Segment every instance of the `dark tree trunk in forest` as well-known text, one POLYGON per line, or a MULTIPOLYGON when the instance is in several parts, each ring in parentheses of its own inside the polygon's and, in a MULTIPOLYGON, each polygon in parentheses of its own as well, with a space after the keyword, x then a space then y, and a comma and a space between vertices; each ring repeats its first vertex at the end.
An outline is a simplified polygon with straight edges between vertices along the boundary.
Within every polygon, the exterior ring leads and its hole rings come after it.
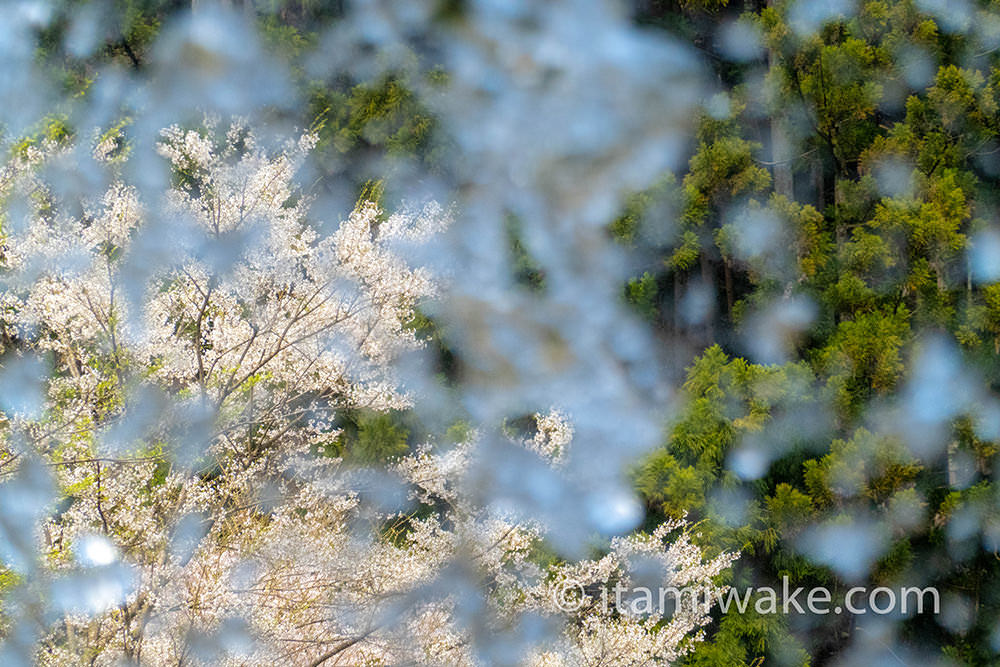
POLYGON ((728 257, 723 258, 724 274, 724 283, 727 307, 727 317, 731 322, 733 319, 734 296, 732 270, 731 261, 728 257))
MULTIPOLYGON (((782 115, 776 109, 770 119, 770 135, 772 172, 775 192, 792 200, 794 199, 794 182, 792 170, 792 151, 786 124, 782 115)), ((768 67, 773 72, 780 68, 780 56, 773 47, 768 49, 768 67)), ((773 0, 768 0, 769 7, 773 4, 773 0)))
POLYGON ((776 116, 771 121, 772 172, 774 183, 774 192, 794 201, 794 182, 791 161, 791 146, 785 124, 780 117, 776 116))
POLYGON ((675 269, 673 276, 673 306, 671 310, 672 317, 671 321, 673 329, 673 333, 676 335, 680 333, 682 324, 680 317, 680 305, 683 293, 680 272, 675 269))
MULTIPOLYGON (((712 295, 717 294, 716 282, 714 279, 713 272, 709 257, 703 252, 700 257, 700 267, 701 273, 702 289, 708 289, 712 295)), ((705 334, 708 340, 714 340, 714 327, 715 307, 711 312, 706 314, 705 321, 705 334)))

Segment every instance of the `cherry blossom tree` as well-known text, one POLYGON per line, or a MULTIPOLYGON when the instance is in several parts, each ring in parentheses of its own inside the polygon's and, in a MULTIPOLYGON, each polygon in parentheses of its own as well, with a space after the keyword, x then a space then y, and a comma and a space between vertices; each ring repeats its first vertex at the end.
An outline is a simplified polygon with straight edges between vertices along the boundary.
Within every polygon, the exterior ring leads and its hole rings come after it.
MULTIPOLYGON (((453 445, 427 443, 377 469, 358 468, 338 456, 338 416, 343 410, 402 411, 421 398, 404 390, 395 362, 422 344, 411 325, 418 306, 442 288, 427 270, 409 265, 398 246, 432 242, 452 214, 434 203, 390 213, 364 199, 335 226, 313 216, 310 196, 295 178, 315 140, 308 133, 277 148, 265 146, 245 124, 208 122, 199 129, 169 127, 162 134, 157 151, 168 167, 163 194, 129 182, 131 148, 120 130, 98 138, 91 161, 109 180, 103 197, 76 201, 48 178, 60 164, 79 159, 80 144, 48 142, 20 147, 0 174, 0 190, 7 212, 3 228, 2 372, 5 386, 0 403, 0 632, 7 654, 51 665, 172 664, 477 664, 498 660, 487 637, 524 638, 525 623, 546 629, 551 641, 512 642, 515 662, 538 665, 668 664, 687 651, 709 619, 706 606, 680 607, 672 614, 631 614, 593 604, 594 592, 628 580, 636 559, 655 562, 660 584, 716 591, 733 554, 706 559, 682 523, 664 524, 652 534, 615 538, 594 561, 544 558, 546 527, 470 492, 472 462, 487 456, 474 429, 453 445), (567 609, 563 593, 576 583, 586 587, 588 604, 567 609)), ((563 414, 536 414, 530 435, 507 439, 556 474, 572 445, 572 426, 563 414)))

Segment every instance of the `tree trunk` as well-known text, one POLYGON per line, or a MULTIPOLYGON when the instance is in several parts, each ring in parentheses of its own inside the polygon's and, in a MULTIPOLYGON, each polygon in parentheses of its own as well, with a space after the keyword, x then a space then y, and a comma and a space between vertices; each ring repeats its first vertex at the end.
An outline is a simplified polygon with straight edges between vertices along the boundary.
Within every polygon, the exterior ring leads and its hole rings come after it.
POLYGON ((727 317, 731 323, 733 319, 734 297, 734 293, 731 262, 728 257, 723 257, 724 273, 724 282, 727 306, 727 317))
MULTIPOLYGON (((774 182, 774 192, 794 201, 794 182, 792 168, 792 148, 785 120, 779 110, 775 109, 770 117, 770 133, 772 174, 774 182)), ((774 47, 769 47, 768 52, 768 67, 772 73, 780 70, 780 55, 774 47)), ((773 4, 773 0, 768 0, 767 4, 769 7, 773 4)))

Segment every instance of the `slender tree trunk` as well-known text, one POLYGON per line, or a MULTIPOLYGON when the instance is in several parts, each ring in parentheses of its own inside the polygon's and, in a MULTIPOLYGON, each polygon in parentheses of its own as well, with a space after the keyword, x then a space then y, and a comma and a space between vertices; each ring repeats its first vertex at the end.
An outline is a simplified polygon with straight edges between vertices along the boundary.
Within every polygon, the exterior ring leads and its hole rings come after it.
MULTIPOLYGON (((772 172, 775 192, 786 197, 790 200, 794 199, 794 182, 792 168, 792 148, 786 123, 783 116, 778 110, 774 110, 770 122, 770 133, 772 172)), ((771 72, 777 71, 780 67, 780 55, 773 47, 768 49, 768 65, 771 72)), ((768 0, 767 4, 769 7, 773 4, 773 0, 768 0)))
POLYGON ((731 262, 728 257, 723 257, 724 275, 724 282, 727 306, 727 316, 730 322, 733 320, 734 297, 734 293, 732 273, 731 262))
POLYGON ((826 196, 826 176, 822 159, 816 159, 811 161, 811 172, 813 184, 815 205, 818 211, 823 212, 827 203, 826 196))
MULTIPOLYGON (((714 279, 712 268, 708 257, 706 253, 702 252, 700 256, 701 279, 704 289, 707 289, 714 296, 717 294, 716 289, 716 282, 714 279)), ((704 325, 705 325, 705 335, 708 342, 714 341, 714 312, 706 313, 704 325)))
POLYGON ((775 193, 794 201, 794 181, 791 162, 792 158, 792 151, 784 121, 780 116, 774 116, 771 121, 772 170, 775 193))

